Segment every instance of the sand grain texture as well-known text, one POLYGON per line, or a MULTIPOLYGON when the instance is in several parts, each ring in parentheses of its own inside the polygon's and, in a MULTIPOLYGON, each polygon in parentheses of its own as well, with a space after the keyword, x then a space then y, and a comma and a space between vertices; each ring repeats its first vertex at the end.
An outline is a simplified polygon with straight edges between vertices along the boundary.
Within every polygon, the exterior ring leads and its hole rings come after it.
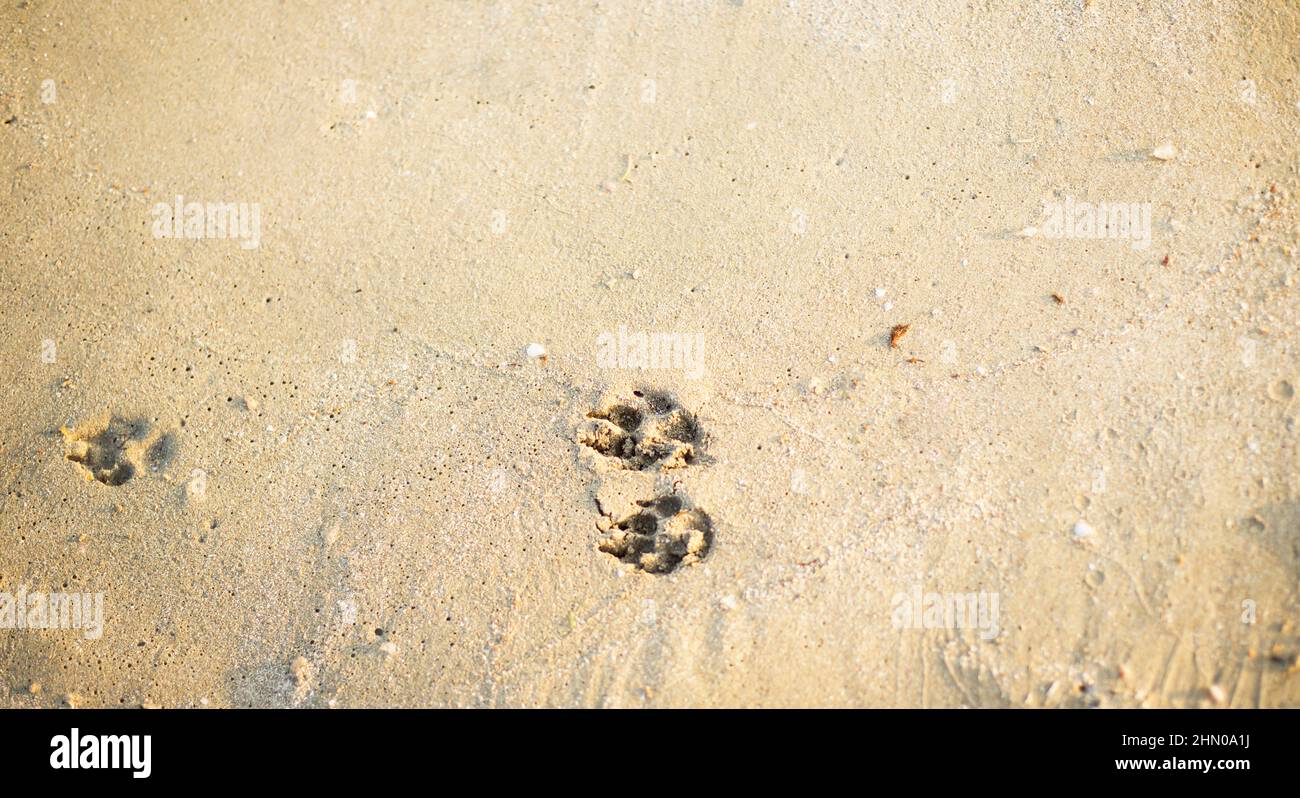
POLYGON ((0 706, 169 706, 1095 706, 1300 706, 1300 472, 1297 468, 1297 227, 1300 6, 1269 2, 826 2, 229 4, 114 3, 93 8, 31 0, 1 9, 0 364, 0 589, 104 591, 105 634, 0 629, 0 706), (648 573, 600 547, 641 502, 678 494, 707 515, 710 537, 693 562, 648 573), (658 435, 671 449, 615 463, 582 441, 596 413, 638 391, 662 392, 691 416, 703 443, 658 435), (1044 236, 1044 202, 1151 203, 1150 245, 1044 236), (259 205, 260 241, 155 237, 151 208, 175 199, 259 205), (894 628, 892 601, 913 589, 999 595, 999 630, 894 628), (597 340, 620 330, 698 335, 705 369, 601 367, 597 340))

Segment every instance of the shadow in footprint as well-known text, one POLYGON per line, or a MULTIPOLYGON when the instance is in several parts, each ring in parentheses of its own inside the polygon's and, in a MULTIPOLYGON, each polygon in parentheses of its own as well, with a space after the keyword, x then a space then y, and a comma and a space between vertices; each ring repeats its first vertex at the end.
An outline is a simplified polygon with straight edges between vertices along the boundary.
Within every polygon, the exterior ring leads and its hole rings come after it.
POLYGON ((651 499, 637 502, 641 510, 614 522, 608 537, 600 542, 599 549, 647 573, 663 574, 700 561, 707 555, 713 544, 713 525, 709 515, 700 509, 689 507, 682 497, 675 494, 664 494, 651 499))
POLYGON ((697 461, 704 438, 697 419, 681 407, 667 394, 653 391, 636 390, 631 399, 612 403, 587 413, 590 424, 579 434, 579 443, 612 460, 616 467, 632 470, 665 470, 684 467, 697 461))
POLYGON ((94 480, 109 486, 120 486, 134 477, 144 468, 162 468, 172 461, 176 452, 176 443, 173 434, 156 432, 147 420, 113 415, 104 415, 71 429, 65 428, 60 429, 64 439, 66 459, 79 465, 94 480))

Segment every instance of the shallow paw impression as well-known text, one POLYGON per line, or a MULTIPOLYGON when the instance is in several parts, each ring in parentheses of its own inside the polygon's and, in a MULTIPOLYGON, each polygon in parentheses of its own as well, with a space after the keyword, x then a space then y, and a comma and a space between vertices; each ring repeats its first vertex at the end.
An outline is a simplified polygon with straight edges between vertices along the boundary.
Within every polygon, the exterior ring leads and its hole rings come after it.
POLYGON ((612 522, 607 531, 609 535, 599 543, 599 550, 648 573, 663 574, 700 561, 708 554, 713 542, 712 520, 701 510, 687 507, 680 496, 667 494, 636 503, 641 509, 622 519, 612 522))
POLYGON ((634 470, 648 470, 656 467, 662 470, 685 467, 696 460, 702 437, 696 418, 678 405, 668 394, 639 390, 633 392, 633 399, 613 403, 586 414, 591 423, 580 435, 579 442, 611 460, 617 467, 634 470))
POLYGON ((135 476, 143 469, 160 467, 170 459, 174 446, 171 435, 153 430, 147 421, 125 418, 115 415, 105 415, 71 428, 61 428, 66 450, 66 459, 79 465, 87 477, 109 486, 120 486, 135 476))

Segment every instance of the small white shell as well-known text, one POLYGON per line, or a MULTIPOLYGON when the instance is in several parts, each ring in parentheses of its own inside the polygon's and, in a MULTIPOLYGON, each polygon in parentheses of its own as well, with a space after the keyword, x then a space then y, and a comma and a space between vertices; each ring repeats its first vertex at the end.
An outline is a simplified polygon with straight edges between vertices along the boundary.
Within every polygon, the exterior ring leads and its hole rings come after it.
POLYGON ((1151 153, 1151 157, 1163 161, 1173 160, 1177 155, 1177 150, 1173 144, 1166 142, 1155 148, 1151 153))

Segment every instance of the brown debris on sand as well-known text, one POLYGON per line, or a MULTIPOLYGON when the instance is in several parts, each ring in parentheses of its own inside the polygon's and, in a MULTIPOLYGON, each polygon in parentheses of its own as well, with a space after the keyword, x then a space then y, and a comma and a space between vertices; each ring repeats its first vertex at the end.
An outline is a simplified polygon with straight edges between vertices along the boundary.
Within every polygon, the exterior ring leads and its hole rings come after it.
POLYGON ((891 330, 889 344, 890 348, 897 348, 900 340, 910 331, 911 324, 897 324, 891 330))

